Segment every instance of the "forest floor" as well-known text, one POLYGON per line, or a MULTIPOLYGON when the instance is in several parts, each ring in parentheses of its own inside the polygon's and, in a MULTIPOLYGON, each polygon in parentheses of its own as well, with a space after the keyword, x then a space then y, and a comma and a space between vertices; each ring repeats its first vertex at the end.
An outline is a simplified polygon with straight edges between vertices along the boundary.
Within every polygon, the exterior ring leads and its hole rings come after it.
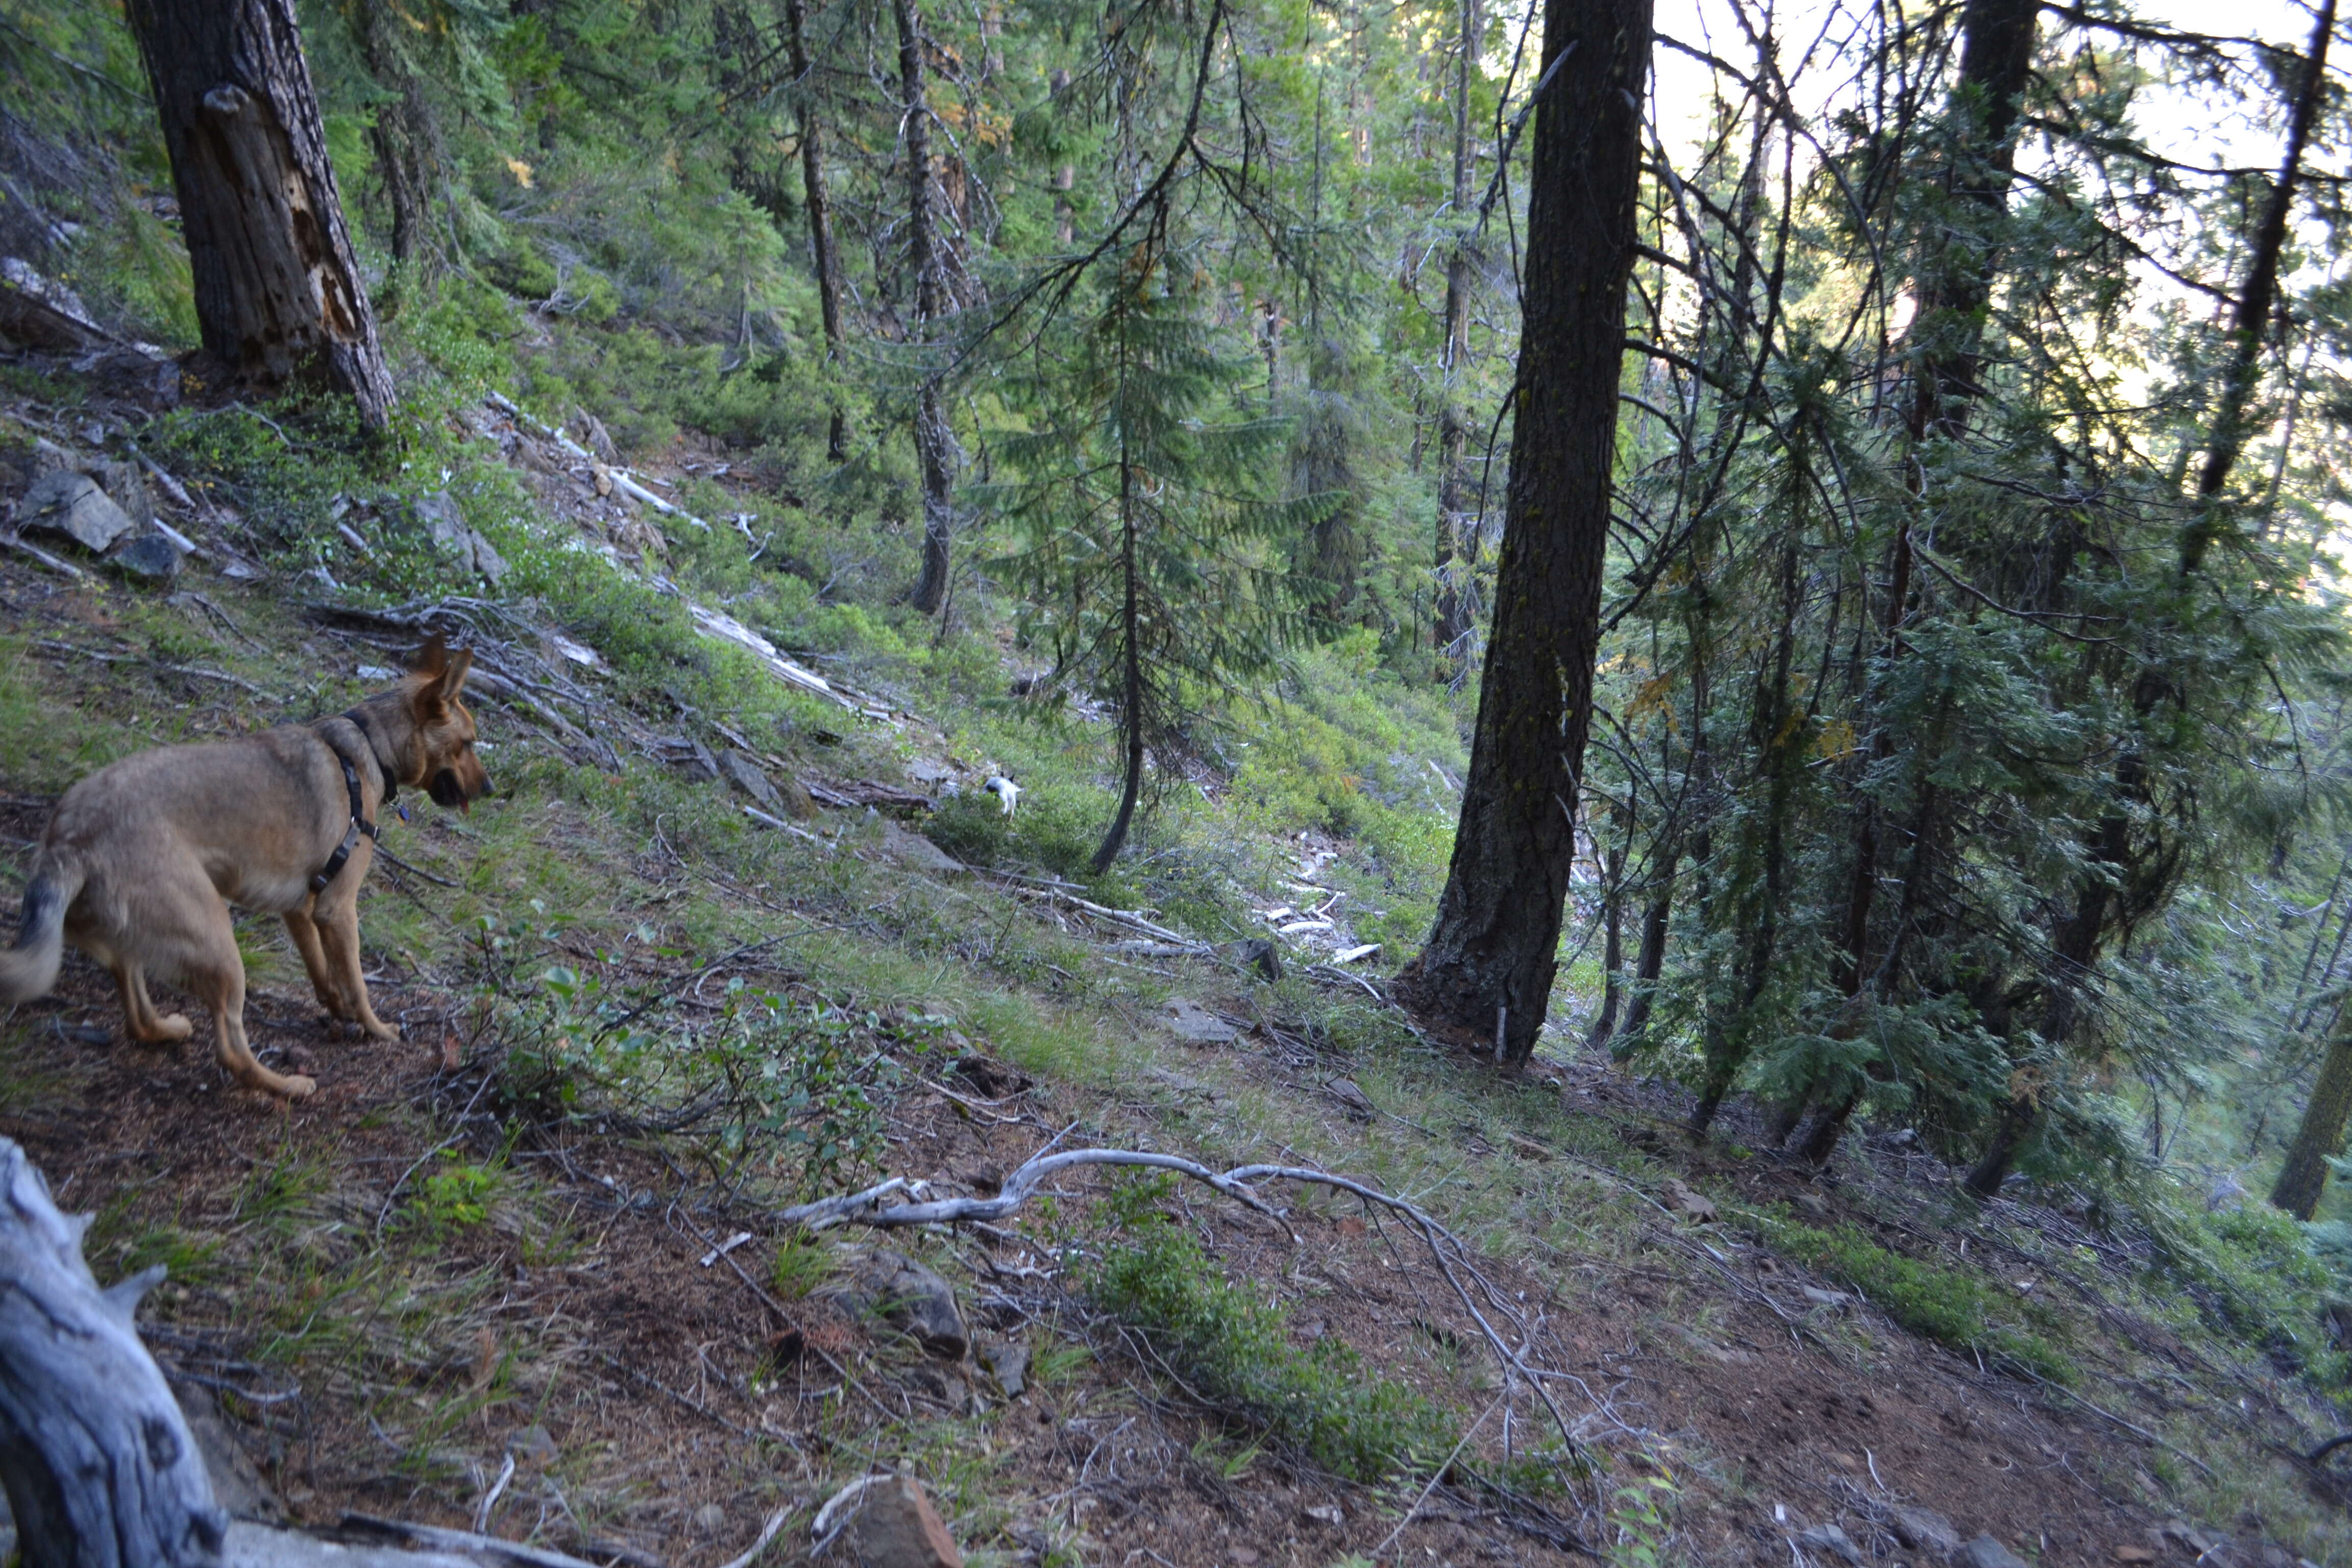
MULTIPOLYGON (((887 812, 829 806, 789 833, 751 826, 722 779, 696 782, 645 747, 591 764, 521 686, 477 700, 499 795, 463 818, 413 802, 362 902, 374 1005, 403 1038, 365 1042, 323 1021, 275 921, 242 920, 256 1048, 321 1084, 291 1107, 236 1090, 212 1063, 210 1020, 173 1050, 126 1044, 110 982, 75 954, 55 995, 0 1020, 0 1133, 25 1145, 67 1208, 97 1214, 88 1250, 101 1282, 156 1261, 171 1271, 142 1312, 152 1349, 247 1466, 240 1504, 327 1526, 355 1511, 478 1529, 610 1562, 714 1565, 738 1559, 778 1510, 789 1516, 761 1562, 806 1561, 816 1507, 858 1476, 896 1468, 923 1479, 970 1562, 1321 1568, 1336 1563, 1932 1563, 1979 1534, 2040 1564, 2352 1563, 2341 1491, 2295 1456, 2336 1429, 2322 1392, 2231 1331, 2228 1281, 2193 1278, 2147 1230, 2073 1193, 1975 1207, 1904 1129, 1857 1134, 1825 1173, 1773 1152, 1744 1100, 1700 1143, 1678 1130, 1686 1099, 1550 1036, 1528 1073, 1503 1077, 1411 1031, 1351 970, 1302 963, 1269 984, 1225 949, 1137 940, 1133 921, 1034 878, 946 868, 887 812), (1269 1185, 1278 1219, 1192 1184, 1143 1193, 1101 1168, 1074 1168, 999 1225, 814 1237, 777 1224, 776 1101, 737 1042, 750 994, 774 996, 805 1059, 847 1064, 809 1085, 856 1147, 824 1173, 837 1191, 887 1174, 975 1194, 1055 1141, 1343 1171, 1418 1205, 1464 1243, 1450 1255, 1381 1208, 1269 1185), (1129 1241, 1141 1200, 1264 1308, 1299 1365, 1418 1398, 1425 1430, 1459 1440, 1371 1482, 1342 1479, 1200 1373, 1180 1342, 1106 1308, 1102 1271, 1129 1241), (912 1340, 850 1289, 880 1246, 911 1254, 950 1282, 969 1332, 961 1354, 912 1340), (639 1054, 596 1058, 591 1040, 632 1028, 639 1054)), ((386 631, 320 613, 309 581, 192 568, 173 591, 76 576, 0 554, 0 833, 10 890, 63 785, 115 754, 331 713, 382 679, 386 631)), ((889 801, 964 767, 920 719, 886 712, 775 762, 826 799, 889 801)), ((4 423, 71 450, 79 426, 24 399, 4 423)), ((1291 898, 1349 844, 1292 838, 1291 898)), ((509 672, 533 611, 508 606, 509 672)))

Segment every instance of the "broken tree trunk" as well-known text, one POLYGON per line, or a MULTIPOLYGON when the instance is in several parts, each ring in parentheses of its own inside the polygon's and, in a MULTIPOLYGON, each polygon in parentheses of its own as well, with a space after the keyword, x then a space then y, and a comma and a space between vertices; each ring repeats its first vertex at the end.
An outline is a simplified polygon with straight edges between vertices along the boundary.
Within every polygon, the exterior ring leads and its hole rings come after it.
POLYGON ((0 1472, 27 1568, 211 1568, 220 1563, 228 1528, 182 1411, 132 1324, 135 1303, 164 1273, 158 1266, 101 1291, 80 1253, 89 1218, 60 1214, 41 1176, 15 1142, 0 1138, 0 1472))
POLYGON ((275 387, 318 377, 353 397, 365 427, 379 431, 387 424, 394 397, 372 310, 354 260, 291 0, 130 0, 126 12, 147 67, 173 174, 192 268, 195 308, 206 353, 257 386, 275 387))

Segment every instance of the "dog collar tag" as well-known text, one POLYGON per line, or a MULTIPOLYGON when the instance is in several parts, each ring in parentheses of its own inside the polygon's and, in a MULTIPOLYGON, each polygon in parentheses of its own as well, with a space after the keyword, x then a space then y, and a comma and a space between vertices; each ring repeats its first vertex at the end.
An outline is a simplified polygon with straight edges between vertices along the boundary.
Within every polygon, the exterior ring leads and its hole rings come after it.
POLYGON ((394 808, 397 815, 404 823, 409 822, 410 818, 407 807, 404 805, 396 805, 394 808))

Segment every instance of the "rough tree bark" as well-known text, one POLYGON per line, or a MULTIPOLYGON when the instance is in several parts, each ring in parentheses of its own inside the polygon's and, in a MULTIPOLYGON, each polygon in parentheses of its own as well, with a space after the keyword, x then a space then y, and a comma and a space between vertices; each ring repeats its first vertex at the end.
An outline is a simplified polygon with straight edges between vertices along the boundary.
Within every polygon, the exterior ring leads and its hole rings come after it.
MULTIPOLYGON (((904 144, 908 186, 910 260, 916 273, 916 336, 927 342, 931 324, 945 310, 945 279, 932 195, 928 104, 920 18, 913 0, 893 0, 899 46, 904 144)), ((937 614, 947 601, 955 518, 952 495, 956 445, 942 405, 939 373, 927 369, 919 391, 914 433, 921 479, 924 534, 920 574, 908 600, 918 611, 937 614)))
POLYGON ((2315 18, 2305 72, 2294 103, 2280 175, 2273 185, 2256 234, 2247 278, 2234 309, 2231 334, 2231 357, 2198 486, 2196 513, 2182 540, 2179 574, 2184 580, 2198 572, 2224 520, 2219 499, 2242 450, 2247 433, 2247 412, 2258 377, 2261 352, 2275 302, 2282 256, 2305 154, 2326 93, 2326 62, 2337 9, 2336 0, 2323 0, 2315 18))
MULTIPOLYGON (((830 190, 824 168, 824 122, 807 45, 804 0, 783 0, 789 61, 793 74, 803 183, 803 202, 810 230, 813 265, 818 288, 823 330, 829 357, 837 374, 845 363, 839 258, 832 226, 830 190)), ((845 412, 837 400, 831 410, 827 448, 829 460, 837 464, 846 459, 845 412)))
POLYGON ((26 1563, 38 1568, 213 1568, 221 1563, 228 1528, 184 1415, 132 1323, 135 1304, 164 1273, 159 1266, 100 1291, 80 1253, 88 1218, 59 1214, 41 1176, 15 1142, 0 1138, 0 1472, 26 1563))
POLYGON ((367 429, 386 426, 394 396, 370 304, 359 277, 290 0, 130 0, 126 9, 147 68, 174 178, 194 279, 194 302, 205 353, 249 382, 267 388, 319 377, 353 397, 367 429))
MULTIPOLYGON (((1603 996, 1584 1046, 1587 1050, 1597 1051, 1607 1047, 1616 1029, 1622 997, 1622 936, 1626 850, 1622 841, 1605 853, 1603 863, 1603 996)), ((1630 832, 1630 825, 1621 821, 1620 833, 1630 832)))
POLYGON ((1633 256, 1643 100, 1651 44, 1651 0, 1548 0, 1530 169, 1522 336, 1513 401, 1516 426, 1496 596, 1465 792, 1448 876, 1431 937, 1396 983, 1401 997, 1430 1018, 1476 1039, 1495 1039, 1506 1062, 1522 1064, 1533 1050, 1549 1006, 1575 845, 1572 815, 1589 730, 1604 553, 1608 538, 1626 289, 1633 256))
POLYGON ((2329 1173, 2327 1161, 2344 1153, 2347 1117, 2352 1117, 2352 1029, 2339 1027, 2333 1037, 2298 1130, 2269 1198, 2272 1205, 2307 1223, 2312 1218, 2329 1173))
POLYGON ((1466 359, 1471 285, 1470 227, 1473 146, 1470 126, 1469 89, 1478 32, 1477 0, 1462 0, 1459 15, 1454 101, 1453 174, 1449 209, 1456 237, 1447 260, 1440 423, 1441 477, 1434 553, 1436 588, 1433 637, 1439 658, 1434 669, 1441 681, 1451 677, 1445 656, 1465 634, 1465 598, 1454 561, 1467 507, 1467 416, 1461 404, 1461 382, 1466 359))

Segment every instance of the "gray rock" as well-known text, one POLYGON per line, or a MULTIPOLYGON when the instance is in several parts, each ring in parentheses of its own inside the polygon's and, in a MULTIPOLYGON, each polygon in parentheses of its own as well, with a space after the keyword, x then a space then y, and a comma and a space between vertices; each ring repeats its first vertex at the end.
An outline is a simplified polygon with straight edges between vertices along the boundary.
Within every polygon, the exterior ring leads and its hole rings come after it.
POLYGON ((961 1361, 969 1345, 969 1337, 951 1287, 939 1273, 895 1250, 877 1248, 849 1259, 851 1273, 845 1283, 827 1291, 852 1315, 878 1318, 915 1340, 933 1354, 961 1361))
POLYGON ((1859 1548, 1838 1525, 1831 1522, 1808 1528, 1797 1537, 1799 1545, 1813 1551, 1827 1552, 1849 1563, 1860 1563, 1863 1560, 1859 1548))
POLYGON ((19 526, 67 534, 91 552, 101 552, 135 525, 130 516, 89 476, 61 469, 43 476, 34 483, 19 505, 19 526))
POLYGON ((885 819, 881 849, 889 858, 913 869, 938 875, 955 875, 968 870, 965 866, 921 835, 904 828, 896 822, 885 819))
POLYGON ((1225 950, 1227 957, 1235 963, 1253 970, 1262 978, 1269 982, 1280 981, 1285 973, 1279 950, 1274 942, 1265 938, 1253 938, 1228 943, 1225 950))
POLYGON ((1206 1045, 1230 1044, 1239 1038, 1240 1030, 1188 998, 1175 997, 1164 1002, 1157 1012, 1160 1021, 1180 1039, 1191 1044, 1206 1045))
POLYGON ((726 1510, 721 1505, 712 1502, 704 1504, 694 1510, 693 1521, 697 1530, 706 1536, 714 1535, 725 1528, 727 1518, 726 1510))
POLYGON ((1915 1507, 1904 1507, 1894 1510, 1890 1522, 1893 1532, 1906 1548, 1948 1556, 1958 1549, 1961 1540, 1957 1529, 1948 1519, 1932 1510, 1915 1507))
POLYGON ((1008 1399, 1019 1397, 1025 1390, 1030 1356, 1029 1346, 1017 1342, 992 1342, 979 1346, 976 1358, 996 1381, 1008 1399))
POLYGON ((748 796, 756 804, 772 811, 782 809, 782 804, 774 786, 761 769, 748 757, 739 751, 729 750, 717 757, 718 771, 730 784, 748 796))
POLYGON ((559 1456, 559 1447, 549 1430, 543 1426, 534 1424, 520 1427, 509 1435, 506 1449, 520 1465, 543 1467, 553 1462, 559 1456))
POLYGON ((847 1530, 859 1568, 963 1568, 961 1552, 919 1481, 903 1474, 870 1487, 847 1530))
POLYGON ((108 564, 129 576, 151 582, 168 582, 178 575, 184 560, 178 547, 159 532, 132 536, 118 544, 105 558, 108 564))
POLYGON ((417 497, 411 507, 415 518, 436 545, 494 586, 506 574, 509 567, 488 540, 466 522, 453 500, 445 492, 432 492, 417 497))
POLYGON ((1951 1558, 1953 1568, 2027 1568, 2026 1564, 1997 1539, 1990 1534, 1981 1534, 1959 1548, 1951 1558))

